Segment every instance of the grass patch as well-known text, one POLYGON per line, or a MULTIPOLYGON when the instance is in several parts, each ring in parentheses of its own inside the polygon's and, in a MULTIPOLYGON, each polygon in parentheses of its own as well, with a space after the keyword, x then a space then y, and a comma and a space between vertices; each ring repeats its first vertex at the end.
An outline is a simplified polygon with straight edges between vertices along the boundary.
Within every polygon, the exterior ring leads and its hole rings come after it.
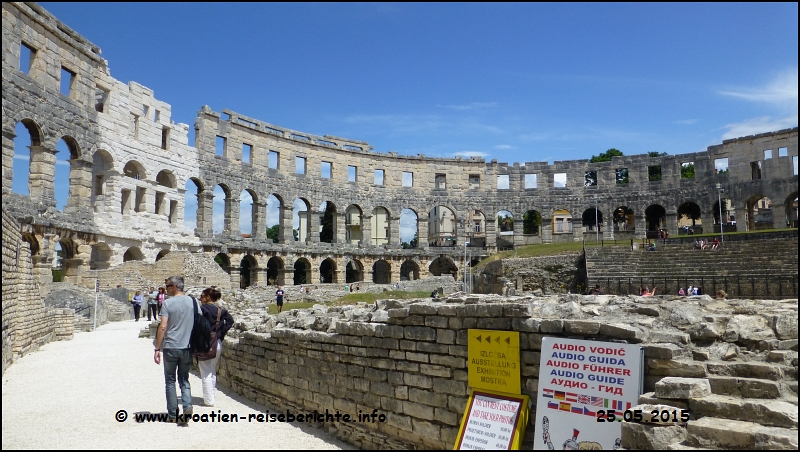
MULTIPOLYGON (((283 307, 283 311, 288 311, 292 309, 300 309, 309 308, 316 304, 320 304, 316 302, 295 302, 293 303, 284 303, 283 307)), ((278 306, 273 303, 268 306, 268 313, 274 315, 278 314, 278 306)))
POLYGON ((387 292, 375 293, 370 293, 366 292, 362 293, 351 293, 339 298, 333 302, 333 305, 338 306, 356 304, 360 302, 373 303, 377 300, 382 299, 401 299, 426 298, 430 296, 430 292, 424 291, 406 292, 408 291, 385 291, 387 292))

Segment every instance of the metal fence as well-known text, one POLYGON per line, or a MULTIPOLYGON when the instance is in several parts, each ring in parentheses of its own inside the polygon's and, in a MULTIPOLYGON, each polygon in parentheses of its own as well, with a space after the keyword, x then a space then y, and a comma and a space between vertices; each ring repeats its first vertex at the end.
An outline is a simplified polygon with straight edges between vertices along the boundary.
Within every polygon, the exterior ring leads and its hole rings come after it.
POLYGON ((729 298, 796 298, 798 294, 798 275, 770 276, 736 276, 715 276, 696 278, 647 278, 643 277, 615 278, 597 278, 591 279, 591 285, 600 284, 602 292, 606 294, 627 295, 639 295, 639 289, 646 286, 652 290, 656 288, 656 295, 678 295, 681 288, 685 290, 689 285, 701 288, 703 294, 715 296, 718 290, 724 290, 729 298))

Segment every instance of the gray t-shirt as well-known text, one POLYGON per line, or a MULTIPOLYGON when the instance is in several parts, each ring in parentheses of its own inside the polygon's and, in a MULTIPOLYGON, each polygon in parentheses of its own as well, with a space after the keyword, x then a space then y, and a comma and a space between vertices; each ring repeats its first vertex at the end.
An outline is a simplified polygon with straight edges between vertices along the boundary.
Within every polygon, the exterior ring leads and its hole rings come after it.
POLYGON ((161 348, 180 349, 188 348, 192 329, 194 325, 194 309, 192 305, 192 300, 189 296, 183 295, 175 296, 163 301, 161 317, 167 317, 167 327, 164 339, 161 348))

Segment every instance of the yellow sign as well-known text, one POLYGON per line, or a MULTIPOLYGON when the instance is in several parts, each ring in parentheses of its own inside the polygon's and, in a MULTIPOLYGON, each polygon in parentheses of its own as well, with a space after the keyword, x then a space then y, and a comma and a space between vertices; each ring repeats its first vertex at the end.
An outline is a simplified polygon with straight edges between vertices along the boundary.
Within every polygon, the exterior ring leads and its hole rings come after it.
POLYGON ((455 450, 518 450, 525 435, 525 428, 528 423, 529 397, 525 395, 494 393, 472 390, 462 420, 454 447, 455 450))
POLYGON ((520 366, 519 332, 470 329, 468 333, 468 385, 474 389, 482 389, 518 395, 521 391, 520 366))

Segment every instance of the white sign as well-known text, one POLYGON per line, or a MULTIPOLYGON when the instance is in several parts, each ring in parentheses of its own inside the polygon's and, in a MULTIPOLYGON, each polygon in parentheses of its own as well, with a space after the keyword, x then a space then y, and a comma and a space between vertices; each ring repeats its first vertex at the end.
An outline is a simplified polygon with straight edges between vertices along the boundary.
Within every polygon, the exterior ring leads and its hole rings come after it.
POLYGON ((484 393, 475 392, 468 410, 468 415, 464 425, 460 441, 456 448, 462 450, 509 450, 512 443, 522 403, 522 399, 510 398, 500 398, 484 393))
POLYGON ((537 396, 534 449, 595 449, 611 450, 620 448, 621 422, 624 411, 638 404, 638 398, 642 391, 643 361, 643 351, 639 345, 545 337, 542 341, 538 392, 537 396), (608 422, 606 417, 608 410, 616 410, 616 421, 608 422))

